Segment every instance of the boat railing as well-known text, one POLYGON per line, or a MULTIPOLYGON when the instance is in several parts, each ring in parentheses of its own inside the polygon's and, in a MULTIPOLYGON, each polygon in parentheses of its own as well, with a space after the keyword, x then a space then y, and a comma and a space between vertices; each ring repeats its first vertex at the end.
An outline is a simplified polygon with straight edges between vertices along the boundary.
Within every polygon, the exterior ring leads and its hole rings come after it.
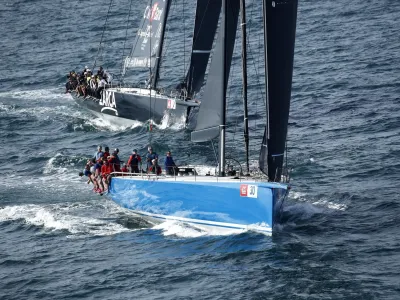
MULTIPOLYGON (((193 177, 195 182, 198 180, 198 170, 195 169, 199 167, 189 165, 187 166, 177 167, 173 168, 173 174, 164 173, 160 174, 154 174, 145 172, 142 170, 138 173, 115 171, 110 174, 116 177, 141 178, 143 180, 152 180, 167 179, 169 178, 179 182, 179 178, 184 177, 193 177)), ((257 182, 268 181, 268 179, 266 175, 260 171, 253 170, 250 174, 250 176, 243 176, 243 174, 239 174, 230 176, 229 175, 224 177, 216 176, 216 173, 212 175, 208 173, 204 176, 208 176, 217 182, 219 182, 224 179, 229 178, 235 179, 239 182, 245 181, 250 179, 257 182)), ((282 182, 286 182, 283 179, 282 182)))

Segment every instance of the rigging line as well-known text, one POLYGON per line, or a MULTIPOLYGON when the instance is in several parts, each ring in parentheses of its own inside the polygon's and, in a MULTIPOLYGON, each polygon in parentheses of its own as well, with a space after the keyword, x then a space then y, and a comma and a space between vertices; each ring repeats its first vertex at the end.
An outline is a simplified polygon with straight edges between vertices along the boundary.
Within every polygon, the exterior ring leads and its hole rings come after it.
POLYGON ((122 54, 121 67, 120 71, 121 81, 123 78, 123 68, 125 63, 124 58, 125 49, 128 32, 128 31, 130 20, 131 13, 133 0, 131 0, 129 9, 127 22, 125 34, 125 39, 124 41, 122 54))
MULTIPOLYGON (((203 23, 206 13, 203 14, 200 24, 200 27, 198 28, 201 28, 203 24, 203 23)), ((199 30, 197 35, 196 36, 195 38, 194 36, 193 43, 194 45, 195 41, 197 41, 197 39, 200 33, 200 30, 199 30)), ((207 5, 205 11, 207 12, 209 4, 211 0, 209 0, 207 3, 207 5)))
POLYGON ((211 140, 211 142, 215 158, 216 162, 216 165, 218 165, 219 161, 218 157, 214 144, 213 140, 211 140))
MULTIPOLYGON (((232 87, 231 89, 233 78, 236 74, 235 70, 237 69, 237 64, 233 63, 231 63, 231 65, 232 69, 230 73, 232 74, 229 78, 229 84, 230 88, 228 90, 227 98, 230 99, 231 97, 231 93, 232 87)), ((233 135, 233 143, 235 144, 236 139, 236 135, 238 120, 236 117, 235 124, 233 135)), ((232 156, 233 148, 228 148, 229 150, 229 155, 232 156)), ((238 39, 238 37, 236 37, 235 40, 235 46, 236 44, 236 39, 238 39)), ((232 60, 233 62, 233 59, 232 60)))
POLYGON ((103 39, 107 24, 109 15, 110 13, 113 1, 114 0, 111 0, 110 3, 108 11, 106 16, 105 25, 104 25, 102 34, 100 42, 96 56, 92 70, 94 71, 94 69, 96 66, 97 58, 98 58, 101 47, 101 45, 103 41, 103 39))
MULTIPOLYGON (((254 58, 252 48, 250 42, 248 38, 247 45, 249 50, 248 53, 250 55, 254 70, 255 70, 256 76, 257 86, 261 95, 263 99, 264 104, 265 106, 266 101, 264 92, 261 86, 259 78, 260 78, 258 70, 256 65, 259 65, 259 60, 257 64, 256 62, 256 58, 254 58)), ((257 48, 260 52, 261 39, 261 35, 258 34, 258 44, 257 48)), ((249 20, 253 19, 254 5, 252 2, 251 19, 249 20)), ((256 101, 256 114, 258 114, 258 102, 260 101, 256 101)), ((257 118, 255 118, 255 129, 257 126, 257 118)), ((255 57, 260 58, 260 54, 255 57)), ((252 22, 250 20, 249 24, 252 22)), ((249 34, 249 36, 253 36, 251 35, 249 34)))
MULTIPOLYGON (((151 56, 152 46, 151 42, 152 30, 152 22, 151 18, 149 18, 150 30, 149 49, 149 58, 150 66, 149 70, 150 74, 148 82, 149 90, 149 145, 151 145, 152 139, 152 92, 151 85, 152 77, 151 60, 151 56)), ((153 2, 154 1, 150 0, 150 8, 154 7, 153 6, 153 2)))
POLYGON ((286 180, 288 184, 290 181, 289 173, 288 164, 288 153, 287 140, 286 138, 285 145, 285 162, 286 176, 286 180))
POLYGON ((183 75, 185 78, 186 68, 186 45, 185 41, 186 41, 185 22, 185 0, 183 0, 182 7, 183 26, 183 42, 184 46, 183 49, 184 49, 183 53, 184 57, 183 62, 184 60, 183 69, 183 75))

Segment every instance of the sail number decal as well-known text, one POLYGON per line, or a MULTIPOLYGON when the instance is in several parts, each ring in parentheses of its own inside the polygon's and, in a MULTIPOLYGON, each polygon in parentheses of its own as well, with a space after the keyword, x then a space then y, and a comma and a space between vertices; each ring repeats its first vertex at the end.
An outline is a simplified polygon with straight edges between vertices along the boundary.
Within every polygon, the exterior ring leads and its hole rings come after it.
POLYGON ((257 185, 253 185, 241 184, 240 187, 240 196, 243 197, 257 198, 258 196, 258 187, 257 185))
POLYGON ((176 109, 176 100, 172 99, 168 99, 167 106, 168 109, 176 109))
POLYGON ((100 105, 112 108, 116 108, 116 104, 114 92, 106 90, 102 92, 101 99, 99 103, 100 105))

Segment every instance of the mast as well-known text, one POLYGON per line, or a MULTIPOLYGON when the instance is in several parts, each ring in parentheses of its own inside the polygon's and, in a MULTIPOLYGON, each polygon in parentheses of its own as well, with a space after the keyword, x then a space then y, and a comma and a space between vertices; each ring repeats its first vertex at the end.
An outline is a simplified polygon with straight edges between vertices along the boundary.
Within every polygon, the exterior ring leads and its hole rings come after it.
POLYGON ((221 121, 220 130, 219 153, 219 176, 225 176, 225 137, 226 131, 225 133, 226 127, 226 89, 227 85, 226 74, 226 57, 225 53, 227 48, 227 42, 226 38, 227 34, 227 14, 226 9, 227 11, 228 0, 222 0, 221 31, 223 44, 221 56, 222 70, 223 70, 221 83, 222 85, 222 101, 223 101, 221 121))
POLYGON ((242 71, 243 93, 243 100, 244 122, 244 137, 246 157, 246 166, 247 174, 249 174, 249 137, 248 118, 247 95, 247 45, 246 22, 246 15, 245 0, 240 0, 241 21, 242 37, 242 71))
MULTIPOLYGON (((170 6, 170 2, 169 0, 165 0, 165 2, 167 2, 165 6, 165 16, 162 22, 162 23, 158 26, 162 26, 160 31, 160 27, 156 30, 152 30, 157 36, 161 30, 160 37, 160 44, 157 50, 155 66, 154 67, 153 73, 151 76, 151 89, 155 89, 159 78, 159 71, 161 60, 162 51, 164 42, 165 29, 169 11, 170 6)), ((157 5, 157 3, 153 5, 157 5)))

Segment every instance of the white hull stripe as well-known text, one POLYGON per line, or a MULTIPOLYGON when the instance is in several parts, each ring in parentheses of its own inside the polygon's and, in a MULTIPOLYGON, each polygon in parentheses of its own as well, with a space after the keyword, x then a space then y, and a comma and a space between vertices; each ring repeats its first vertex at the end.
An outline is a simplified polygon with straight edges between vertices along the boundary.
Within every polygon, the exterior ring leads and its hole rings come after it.
POLYGON ((140 211, 132 210, 136 214, 164 220, 170 220, 181 221, 190 224, 206 225, 216 227, 226 228, 233 229, 240 229, 244 230, 249 229, 255 230, 268 233, 271 233, 272 231, 271 227, 264 227, 253 225, 244 225, 229 223, 218 222, 212 221, 199 220, 186 218, 170 216, 161 215, 148 213, 140 211))

